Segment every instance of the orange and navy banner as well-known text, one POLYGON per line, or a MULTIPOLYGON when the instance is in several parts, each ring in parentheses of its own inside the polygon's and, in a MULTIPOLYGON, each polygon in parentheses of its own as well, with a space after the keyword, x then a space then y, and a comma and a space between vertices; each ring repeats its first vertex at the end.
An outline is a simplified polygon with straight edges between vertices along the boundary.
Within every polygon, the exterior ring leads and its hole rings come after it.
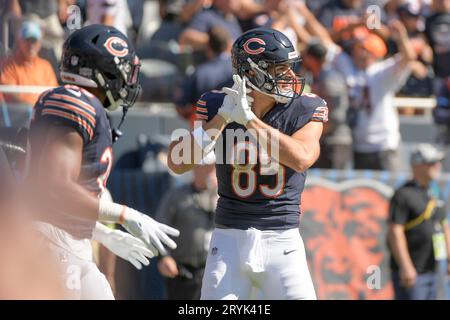
POLYGON ((393 190, 390 186, 371 179, 359 179, 336 182, 321 178, 310 177, 302 196, 302 211, 300 231, 304 241, 309 266, 318 299, 393 299, 393 294, 389 270, 389 258, 386 243, 386 222, 388 215, 388 206, 393 190))

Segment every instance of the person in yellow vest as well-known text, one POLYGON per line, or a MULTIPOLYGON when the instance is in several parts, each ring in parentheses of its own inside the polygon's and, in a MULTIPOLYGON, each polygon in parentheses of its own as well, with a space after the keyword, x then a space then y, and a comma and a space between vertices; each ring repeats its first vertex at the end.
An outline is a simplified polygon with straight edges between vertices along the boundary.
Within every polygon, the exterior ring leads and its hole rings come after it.
MULTIPOLYGON (((54 87, 58 85, 57 79, 54 70, 49 62, 38 55, 41 48, 41 43, 42 33, 38 24, 31 21, 24 21, 21 26, 17 36, 17 40, 15 49, 12 55, 2 62, 0 68, 0 85, 16 85, 39 86, 49 86, 54 87)), ((33 106, 41 93, 5 93, 4 96, 5 103, 23 103, 33 106)))
MULTIPOLYGON (((447 218, 447 211, 438 186, 435 181, 439 176, 441 169, 441 162, 444 157, 443 153, 430 144, 419 144, 412 152, 410 160, 413 176, 412 180, 408 181, 396 191, 390 202, 390 211, 388 237, 388 241, 391 254, 391 261, 392 281, 396 300, 432 300, 437 299, 438 285, 438 271, 439 261, 448 259, 450 255, 450 230, 447 218)), ((447 271, 450 275, 450 266, 447 271)))

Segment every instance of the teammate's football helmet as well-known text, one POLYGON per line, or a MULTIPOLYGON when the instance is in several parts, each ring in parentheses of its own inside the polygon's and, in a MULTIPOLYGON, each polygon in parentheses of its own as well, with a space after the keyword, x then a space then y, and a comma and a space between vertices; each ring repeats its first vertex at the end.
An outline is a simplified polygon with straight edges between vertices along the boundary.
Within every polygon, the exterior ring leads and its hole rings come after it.
POLYGON ((85 87, 91 87, 104 89, 106 97, 104 104, 109 110, 113 110, 122 105, 126 109, 132 106, 136 100, 140 91, 139 78, 139 73, 140 63, 132 45, 129 41, 127 37, 115 28, 110 26, 100 25, 89 25, 73 32, 64 43, 61 64, 61 78, 64 83, 74 84, 85 87))
POLYGON ((256 28, 248 31, 241 35, 234 43, 232 49, 232 55, 233 73, 246 78, 249 86, 253 89, 265 94, 272 96, 277 102, 286 103, 292 99, 301 95, 304 87, 305 80, 297 74, 301 59, 295 48, 287 36, 276 30, 269 28, 256 28))

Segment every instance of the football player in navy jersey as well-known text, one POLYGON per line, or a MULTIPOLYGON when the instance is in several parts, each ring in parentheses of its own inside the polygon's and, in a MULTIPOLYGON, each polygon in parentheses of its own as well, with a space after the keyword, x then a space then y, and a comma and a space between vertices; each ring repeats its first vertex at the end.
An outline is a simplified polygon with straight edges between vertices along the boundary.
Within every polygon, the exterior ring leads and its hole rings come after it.
POLYGON ((303 94, 304 79, 295 74, 301 59, 289 39, 281 32, 268 28, 258 28, 246 32, 234 42, 232 53, 234 87, 204 93, 197 104, 197 118, 203 122, 190 133, 171 143, 168 164, 172 171, 180 174, 189 170, 198 163, 210 161, 215 156, 219 198, 216 211, 215 228, 211 241, 202 286, 202 299, 249 299, 256 289, 264 299, 316 299, 315 292, 306 261, 304 246, 299 232, 300 196, 303 191, 307 170, 318 158, 320 151, 319 141, 328 112, 325 100, 313 94, 303 94), (247 134, 239 139, 239 131, 247 134))
POLYGON ((91 238, 98 240, 115 253, 140 268, 141 264, 149 265, 146 257, 152 257, 159 252, 166 253, 166 246, 171 249, 176 248, 176 243, 168 236, 178 236, 178 230, 157 222, 148 216, 128 207, 101 198, 112 166, 112 148, 113 136, 105 109, 113 110, 122 105, 124 114, 134 103, 139 93, 139 60, 127 38, 115 28, 101 25, 90 25, 72 33, 64 43, 61 65, 61 78, 65 85, 44 92, 35 104, 30 129, 30 169, 27 184, 30 188, 39 231, 44 235, 45 242, 59 260, 70 298, 93 299, 112 299, 113 295, 110 286, 92 260, 91 238), (96 221, 119 223, 131 234, 112 230, 96 221))

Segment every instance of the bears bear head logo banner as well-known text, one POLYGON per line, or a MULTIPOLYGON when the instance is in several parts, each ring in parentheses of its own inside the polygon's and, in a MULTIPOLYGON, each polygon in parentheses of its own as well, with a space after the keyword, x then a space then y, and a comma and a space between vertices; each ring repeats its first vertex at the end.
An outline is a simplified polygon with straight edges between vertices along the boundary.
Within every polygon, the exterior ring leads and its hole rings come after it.
POLYGON ((305 247, 309 266, 318 299, 392 299, 393 292, 390 280, 389 259, 386 246, 386 229, 389 199, 392 193, 391 187, 377 181, 367 179, 349 180, 338 184, 322 178, 310 177, 302 196, 302 212, 300 230, 305 243, 305 247), (373 287, 370 276, 379 276, 378 286, 373 287), (379 275, 374 275, 373 269, 379 270, 379 275))

